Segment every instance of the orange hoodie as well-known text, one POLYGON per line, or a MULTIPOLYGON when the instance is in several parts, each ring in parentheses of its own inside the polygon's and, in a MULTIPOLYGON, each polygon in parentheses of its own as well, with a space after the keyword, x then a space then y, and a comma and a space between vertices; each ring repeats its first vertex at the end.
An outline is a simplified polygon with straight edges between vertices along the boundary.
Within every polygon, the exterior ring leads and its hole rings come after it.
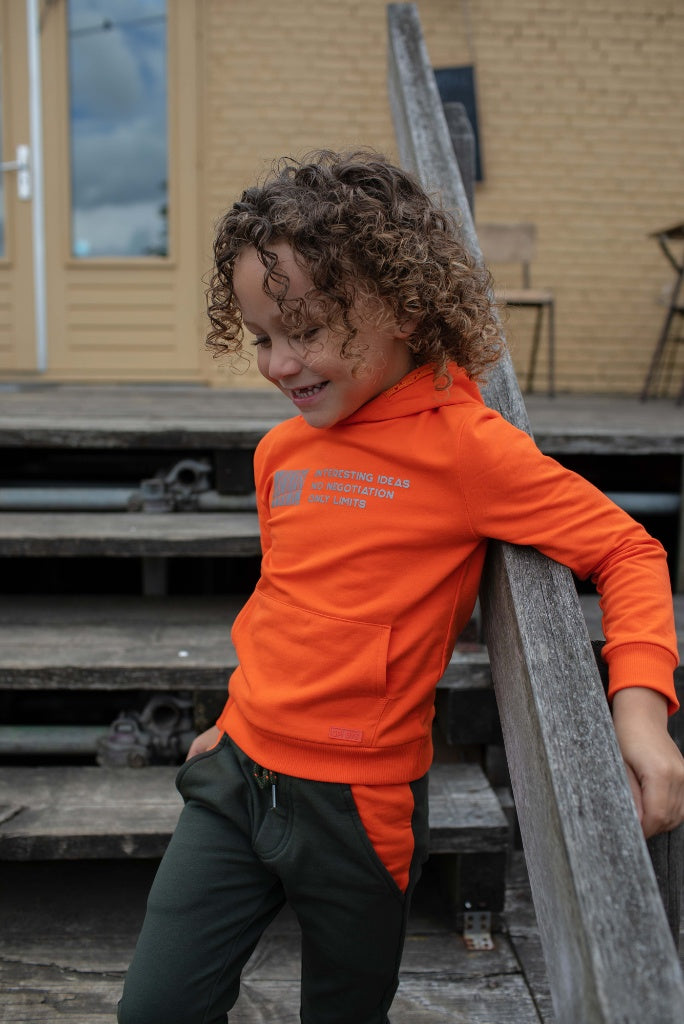
POLYGON ((422 367, 330 429, 313 429, 300 416, 283 422, 262 438, 254 458, 263 552, 261 579, 234 624, 233 638, 240 662, 229 682, 229 700, 217 723, 251 758, 275 771, 323 781, 375 784, 405 783, 421 776, 430 767, 434 691, 475 605, 488 537, 535 547, 596 583, 603 600, 606 659, 610 670, 610 696, 624 686, 644 685, 660 691, 677 707, 672 674, 678 662, 669 579, 663 547, 589 483, 540 453, 531 439, 484 405, 477 387, 458 371, 449 391, 435 390, 431 368, 422 367))

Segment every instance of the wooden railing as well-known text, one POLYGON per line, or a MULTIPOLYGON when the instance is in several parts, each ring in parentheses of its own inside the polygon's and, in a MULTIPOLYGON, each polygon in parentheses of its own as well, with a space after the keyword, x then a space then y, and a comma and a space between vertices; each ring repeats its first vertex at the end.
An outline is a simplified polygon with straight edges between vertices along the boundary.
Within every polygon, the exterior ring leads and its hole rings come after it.
MULTIPOLYGON (((530 549, 491 543, 481 589, 484 625, 517 811, 555 1011, 559 1024, 679 1024, 684 1016, 684 980, 653 867, 632 800, 583 616, 569 570, 530 549)), ((436 190, 461 221, 464 238, 476 255, 481 256, 464 189, 414 4, 389 4, 388 8, 390 100, 401 161, 431 190, 436 190)), ((510 359, 506 355, 483 390, 485 401, 516 425, 530 432, 529 422, 510 359)), ((668 872, 677 874, 672 834, 651 842, 654 861, 660 869, 662 895, 676 891, 668 872)))

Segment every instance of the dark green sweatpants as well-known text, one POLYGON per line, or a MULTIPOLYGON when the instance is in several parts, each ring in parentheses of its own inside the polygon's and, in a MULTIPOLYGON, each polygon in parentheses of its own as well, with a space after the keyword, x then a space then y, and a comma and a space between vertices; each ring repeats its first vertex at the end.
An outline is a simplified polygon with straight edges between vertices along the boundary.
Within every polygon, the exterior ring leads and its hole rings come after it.
POLYGON ((378 857, 364 829, 349 786, 279 776, 274 795, 270 784, 260 789, 250 760, 224 736, 217 747, 192 759, 180 769, 176 783, 186 803, 150 893, 147 913, 119 1006, 118 1024, 225 1024, 227 1014, 239 995, 240 974, 262 933, 286 901, 293 907, 302 929, 301 1020, 306 1024, 384 1024, 396 990, 410 898, 428 849, 427 776, 411 785, 415 797, 412 824, 415 845, 408 889, 403 894, 378 857))

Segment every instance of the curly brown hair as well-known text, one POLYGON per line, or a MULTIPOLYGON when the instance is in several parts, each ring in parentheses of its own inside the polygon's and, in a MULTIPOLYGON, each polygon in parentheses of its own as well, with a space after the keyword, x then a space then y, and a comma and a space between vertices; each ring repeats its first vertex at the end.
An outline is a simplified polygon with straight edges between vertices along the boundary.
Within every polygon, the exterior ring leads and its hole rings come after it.
POLYGON ((243 326, 233 287, 233 271, 238 254, 247 246, 254 246, 264 267, 264 291, 278 303, 288 328, 295 336, 313 315, 342 338, 340 354, 363 360, 353 344, 355 332, 350 315, 360 299, 390 310, 397 323, 416 325, 406 342, 417 365, 433 364, 436 378, 449 384, 448 361, 453 359, 472 379, 480 379, 501 354, 502 340, 491 297, 491 278, 485 267, 474 259, 462 241, 454 218, 431 198, 412 175, 393 165, 382 155, 365 150, 342 154, 324 150, 309 155, 301 161, 288 157, 279 160, 263 183, 246 190, 219 222, 214 245, 215 264, 207 293, 210 328, 206 343, 217 354, 243 355, 243 326), (303 300, 287 301, 288 280, 269 245, 284 239, 312 280, 313 288, 303 300))

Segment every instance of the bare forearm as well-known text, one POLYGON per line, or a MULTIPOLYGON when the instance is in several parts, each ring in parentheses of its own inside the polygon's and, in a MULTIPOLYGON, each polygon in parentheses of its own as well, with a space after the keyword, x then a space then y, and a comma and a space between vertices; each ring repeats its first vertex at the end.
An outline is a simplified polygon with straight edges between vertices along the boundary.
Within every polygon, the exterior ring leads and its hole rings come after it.
POLYGON ((613 700, 613 717, 615 729, 644 833, 648 836, 674 828, 684 820, 684 758, 667 731, 668 712, 666 699, 656 691, 642 687, 628 687, 617 692, 613 700))

